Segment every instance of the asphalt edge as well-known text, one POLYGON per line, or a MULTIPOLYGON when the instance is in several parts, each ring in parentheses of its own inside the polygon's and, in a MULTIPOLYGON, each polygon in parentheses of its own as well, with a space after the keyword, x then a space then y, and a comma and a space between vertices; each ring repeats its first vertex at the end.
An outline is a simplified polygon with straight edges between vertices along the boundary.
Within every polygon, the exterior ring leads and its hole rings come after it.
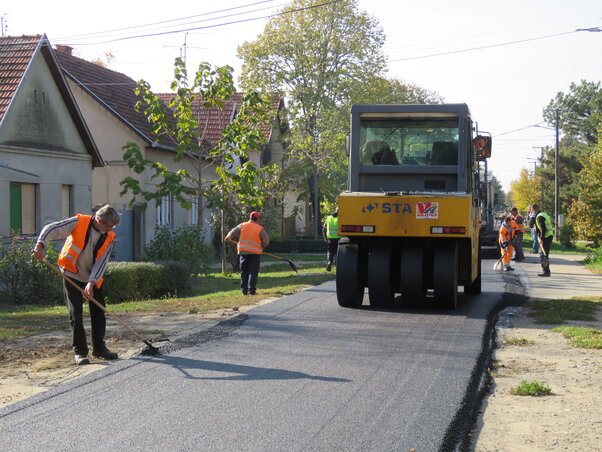
POLYGON ((527 290, 528 283, 525 279, 524 271, 519 274, 502 273, 505 286, 501 300, 488 313, 481 343, 481 350, 477 358, 471 374, 467 388, 458 410, 450 423, 439 448, 439 452, 468 452, 472 451, 474 436, 472 435, 481 412, 485 398, 493 392, 494 385, 492 376, 488 373, 494 360, 494 351, 497 347, 498 330, 497 325, 500 318, 500 313, 508 307, 523 306, 528 302, 529 298, 527 290))

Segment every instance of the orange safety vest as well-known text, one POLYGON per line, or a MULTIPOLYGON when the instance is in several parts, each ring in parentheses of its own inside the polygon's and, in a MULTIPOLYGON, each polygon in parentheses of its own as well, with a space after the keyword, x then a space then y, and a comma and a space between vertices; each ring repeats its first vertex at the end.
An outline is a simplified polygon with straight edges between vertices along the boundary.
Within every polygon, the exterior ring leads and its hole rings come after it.
POLYGON ((513 237, 513 226, 509 227, 504 223, 502 223, 502 224, 499 231, 499 243, 506 241, 511 242, 513 237))
POLYGON ((516 215, 518 216, 513 216, 512 218, 515 223, 516 227, 517 230, 524 234, 525 230, 524 221, 523 217, 520 215, 516 215), (520 218, 520 223, 519 221, 520 218))
POLYGON ((241 231, 237 248, 239 254, 243 252, 247 253, 260 254, 264 253, 260 234, 264 228, 260 225, 252 221, 249 221, 241 224, 241 231))
MULTIPOLYGON (((74 229, 67 238, 59 256, 58 261, 59 266, 73 273, 77 273, 77 268, 76 263, 80 255, 86 244, 86 236, 92 220, 92 216, 88 215, 76 214, 78 220, 74 229)), ((112 231, 108 231, 106 240, 94 256, 96 260, 105 253, 109 245, 117 235, 112 231)), ((105 278, 102 278, 96 282, 96 287, 100 288, 105 278)))

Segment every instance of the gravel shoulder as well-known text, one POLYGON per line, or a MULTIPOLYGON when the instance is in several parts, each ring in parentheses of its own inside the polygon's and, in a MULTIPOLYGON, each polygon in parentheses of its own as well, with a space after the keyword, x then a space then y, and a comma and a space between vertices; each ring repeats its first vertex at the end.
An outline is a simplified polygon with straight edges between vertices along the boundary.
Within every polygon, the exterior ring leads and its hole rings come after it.
MULTIPOLYGON (((553 326, 536 324, 528 315, 528 308, 510 308, 502 312, 507 326, 498 328, 498 347, 494 354, 493 383, 491 393, 484 402, 479 420, 474 433, 473 450, 477 452, 532 451, 550 452, 563 451, 602 451, 602 350, 575 348, 559 333, 551 331, 553 326), (536 397, 512 395, 510 391, 524 380, 545 383, 553 391, 549 396, 536 397), (511 339, 525 339, 529 341, 529 345, 510 345, 505 342, 511 339)), ((600 311, 596 322, 569 322, 565 326, 581 326, 602 329, 602 315, 600 311)))

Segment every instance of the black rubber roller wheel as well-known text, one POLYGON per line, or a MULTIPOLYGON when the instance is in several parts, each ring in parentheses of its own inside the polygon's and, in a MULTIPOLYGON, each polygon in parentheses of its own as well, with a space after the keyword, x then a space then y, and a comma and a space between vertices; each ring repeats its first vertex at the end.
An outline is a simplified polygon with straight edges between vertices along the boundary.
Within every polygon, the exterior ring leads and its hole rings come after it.
POLYGON ((370 305, 374 307, 392 307, 396 288, 394 282, 397 275, 393 275, 392 248, 384 246, 379 246, 370 250, 368 262, 368 284, 370 305))
POLYGON ((409 306, 419 306, 423 303, 426 293, 426 285, 424 279, 424 270, 423 245, 420 243, 405 243, 402 249, 401 260, 400 284, 403 303, 409 306))
POLYGON ((434 295, 434 301, 440 308, 455 309, 458 303, 458 268, 457 247, 455 241, 449 241, 439 244, 434 251, 433 283, 434 295))
POLYGON ((478 270, 476 279, 470 284, 464 286, 464 292, 467 294, 480 294, 482 290, 482 284, 481 279, 482 273, 481 268, 482 264, 481 257, 481 250, 479 247, 478 256, 478 270))
POLYGON ((364 294, 364 287, 360 278, 361 258, 357 245, 348 244, 346 245, 339 245, 337 253, 336 284, 337 299, 340 306, 345 307, 353 308, 361 306, 364 294))

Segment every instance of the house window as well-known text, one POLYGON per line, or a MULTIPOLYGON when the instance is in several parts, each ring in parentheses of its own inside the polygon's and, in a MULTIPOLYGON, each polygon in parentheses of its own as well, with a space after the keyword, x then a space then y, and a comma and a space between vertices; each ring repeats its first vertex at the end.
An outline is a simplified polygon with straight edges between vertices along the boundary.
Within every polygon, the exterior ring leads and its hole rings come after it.
POLYGON ((62 185, 61 190, 61 218, 67 218, 73 216, 72 199, 72 185, 62 185))
POLYGON ((190 222, 193 226, 198 224, 198 203, 199 199, 198 196, 193 196, 191 201, 192 207, 191 205, 190 213, 191 217, 190 222))
POLYGON ((157 204, 156 225, 159 226, 169 226, 172 222, 172 199, 169 194, 161 199, 160 204, 158 200, 157 204))
POLYGON ((35 220, 36 216, 36 184, 27 184, 11 183, 10 188, 10 225, 11 235, 28 235, 35 234, 36 230, 36 224, 35 220))

